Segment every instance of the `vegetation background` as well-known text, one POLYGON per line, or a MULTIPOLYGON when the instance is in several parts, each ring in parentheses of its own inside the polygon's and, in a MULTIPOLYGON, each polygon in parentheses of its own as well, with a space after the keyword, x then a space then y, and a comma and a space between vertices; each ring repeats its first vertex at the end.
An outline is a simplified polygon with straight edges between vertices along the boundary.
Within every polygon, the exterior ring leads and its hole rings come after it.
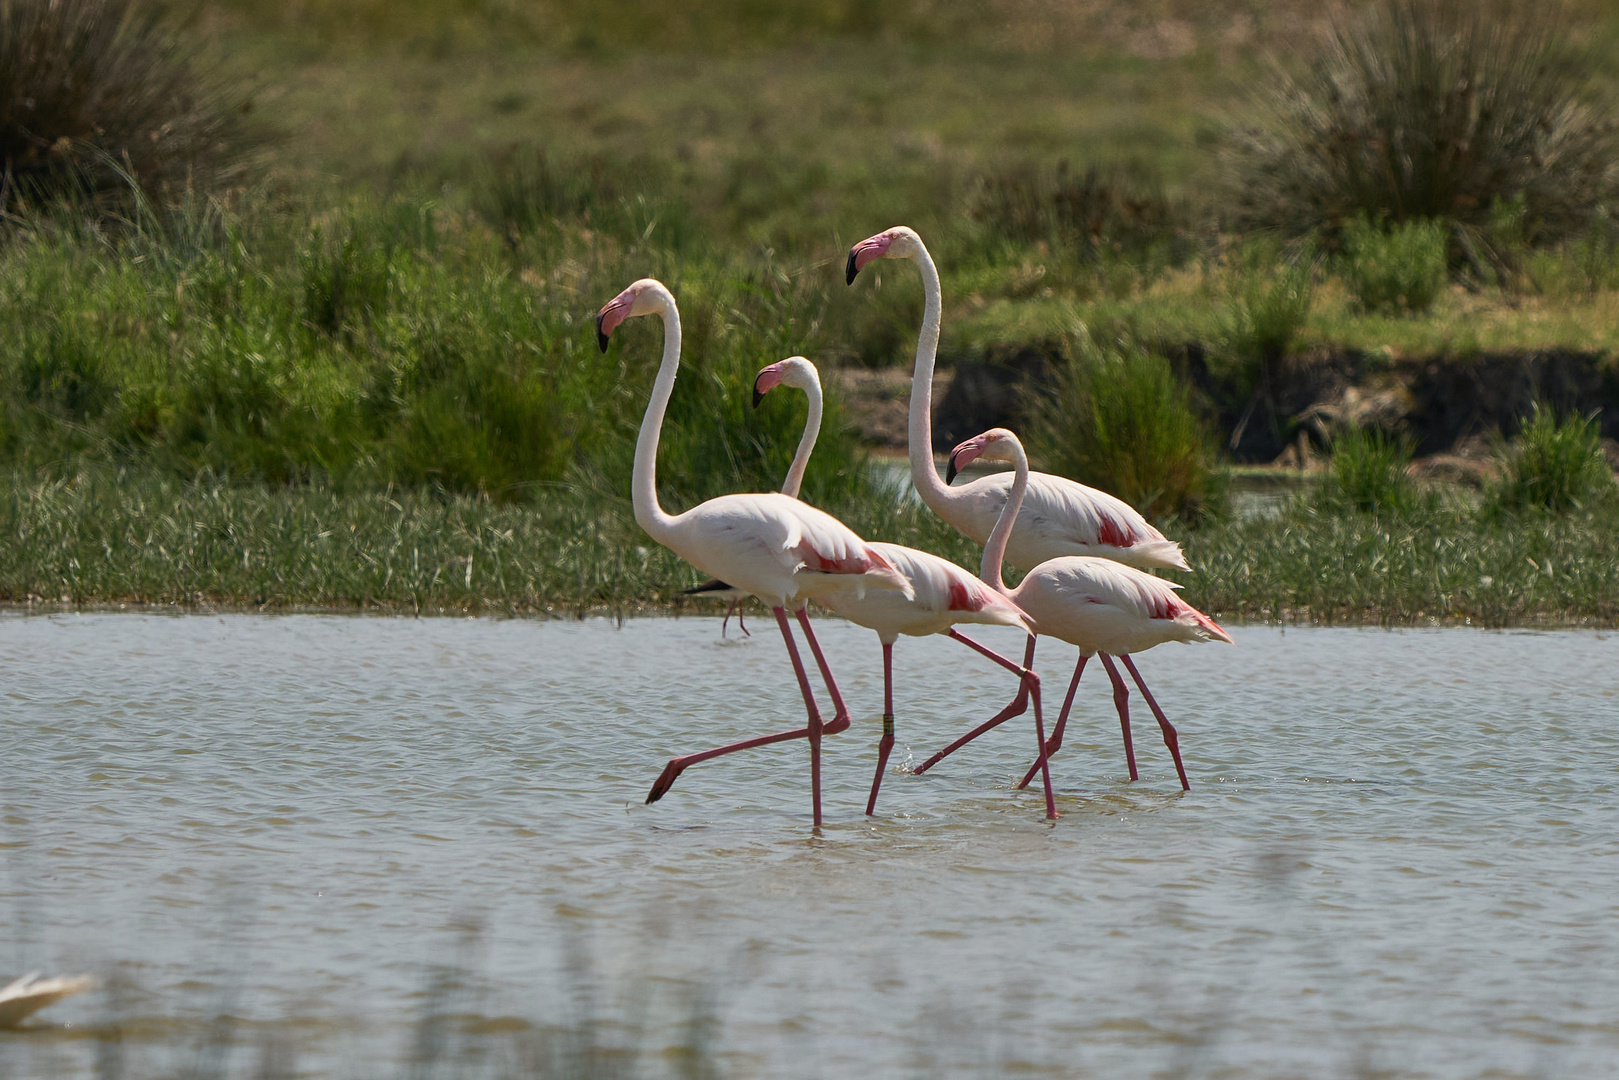
MULTIPOLYGON (((911 267, 880 266, 850 290, 839 276, 850 243, 901 221, 922 231, 946 275, 945 365, 1033 349, 1044 365, 1019 406, 1042 464, 1120 493, 1187 539, 1198 603, 1230 617, 1615 622, 1619 581, 1604 543, 1618 517, 1599 439, 1619 418, 1546 405, 1537 454, 1500 431, 1500 487, 1406 486, 1410 453, 1397 417, 1377 439, 1350 434, 1378 416, 1308 417, 1288 402, 1284 383, 1323 354, 1353 349, 1375 380, 1408 356, 1456 362, 1487 350, 1578 350, 1613 385, 1619 241, 1608 222, 1616 172, 1611 120, 1619 20, 1606 5, 1572 3, 1528 22, 1512 6, 1390 0, 1328 8, 1286 0, 1203 2, 602 3, 472 0, 138 3, 133 0, 13 0, 0 9, 0 215, 0 530, 0 595, 21 603, 207 603, 526 611, 675 606, 692 573, 639 535, 625 510, 630 446, 655 366, 657 327, 629 324, 604 359, 591 342, 589 315, 631 279, 658 275, 679 295, 688 338, 659 473, 668 505, 779 483, 804 412, 791 394, 748 409, 746 389, 759 366, 801 352, 827 368, 908 366, 921 299, 911 267), (1231 464, 1266 460, 1302 435, 1318 457, 1344 447, 1344 464, 1260 513, 1231 508, 1231 464)), ((912 542, 973 564, 977 554, 918 510, 863 448, 832 377, 830 411, 804 493, 870 536, 912 542)))

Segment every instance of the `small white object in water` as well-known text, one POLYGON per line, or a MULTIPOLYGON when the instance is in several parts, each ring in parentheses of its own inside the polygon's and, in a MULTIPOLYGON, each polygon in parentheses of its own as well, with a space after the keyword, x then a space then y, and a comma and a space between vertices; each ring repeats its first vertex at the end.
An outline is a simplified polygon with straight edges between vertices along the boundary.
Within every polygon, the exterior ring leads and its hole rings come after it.
POLYGON ((0 1029, 13 1028, 33 1013, 63 998, 91 989, 94 985, 94 979, 88 975, 41 978, 39 972, 32 972, 0 989, 0 1029))

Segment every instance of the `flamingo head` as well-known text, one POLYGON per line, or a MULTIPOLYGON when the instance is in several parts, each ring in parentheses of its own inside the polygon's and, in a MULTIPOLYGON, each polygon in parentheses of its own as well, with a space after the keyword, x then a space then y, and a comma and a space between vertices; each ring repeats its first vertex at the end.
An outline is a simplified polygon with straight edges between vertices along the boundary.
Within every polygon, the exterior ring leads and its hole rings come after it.
POLYGON ((846 283, 852 284, 859 271, 874 259, 885 257, 910 257, 920 248, 920 239, 912 229, 904 226, 895 226, 858 243, 850 250, 846 265, 846 283))
POLYGON ((1015 434, 1006 428, 994 428, 962 442, 953 449, 948 460, 946 479, 947 485, 967 464, 979 459, 1004 462, 1015 460, 1014 446, 1019 444, 1015 434))
POLYGON ((669 297, 668 289, 655 279, 646 278, 634 282, 600 309, 595 319, 597 334, 597 342, 602 352, 606 353, 610 336, 620 323, 629 317, 650 314, 663 310, 669 297))
POLYGON ((753 404, 756 409, 766 393, 778 385, 787 385, 807 392, 811 387, 819 385, 818 372, 813 363, 801 356, 793 356, 761 369, 756 377, 753 394, 753 404))

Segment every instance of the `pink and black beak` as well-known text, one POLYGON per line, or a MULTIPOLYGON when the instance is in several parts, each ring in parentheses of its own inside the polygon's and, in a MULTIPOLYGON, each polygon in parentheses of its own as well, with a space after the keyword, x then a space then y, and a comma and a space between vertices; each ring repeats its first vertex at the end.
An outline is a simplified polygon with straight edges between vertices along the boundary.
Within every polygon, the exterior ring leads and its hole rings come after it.
POLYGON ((616 328, 628 315, 634 302, 636 294, 635 286, 631 286, 615 297, 600 309, 595 318, 597 343, 604 354, 607 350, 610 336, 616 328))
POLYGON ((981 435, 963 442, 953 449, 948 459, 946 474, 946 484, 951 483, 957 474, 969 464, 980 456, 987 444, 981 435))
POLYGON ((760 370, 756 377, 753 389, 753 407, 757 408, 767 393, 782 382, 783 375, 780 364, 772 364, 760 370))
POLYGON ((860 270, 871 261, 885 254, 893 239, 888 233, 884 232, 875 235, 857 244, 850 250, 846 264, 846 284, 852 284, 860 270))

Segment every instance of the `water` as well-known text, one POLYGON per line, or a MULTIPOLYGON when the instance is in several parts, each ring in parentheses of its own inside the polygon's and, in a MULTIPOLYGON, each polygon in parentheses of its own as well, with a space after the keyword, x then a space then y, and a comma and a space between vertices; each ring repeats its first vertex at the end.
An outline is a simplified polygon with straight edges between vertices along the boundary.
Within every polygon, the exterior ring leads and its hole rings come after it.
MULTIPOLYGON (((267 1031, 290 1042, 303 1075, 394 1075, 427 1008, 455 1013, 486 1038, 580 1015, 580 1000, 653 1049, 688 1037, 682 1018, 709 1016, 719 1063, 729 1076, 1619 1076, 1619 642, 1607 634, 1236 628, 1237 646, 1165 646, 1140 656, 1140 667, 1179 729, 1194 790, 1183 796, 1149 714, 1136 707, 1141 781, 1128 784, 1106 680, 1086 674, 1072 731, 1053 767, 1063 819, 1045 824, 1038 793, 1010 790, 1035 748, 1028 721, 1016 721, 922 776, 889 775, 876 819, 864 819, 882 684, 872 634, 827 620, 822 637, 856 714, 853 728, 827 741, 827 828, 810 834, 806 751, 797 743, 694 766, 659 805, 640 802, 668 756, 802 722, 775 629, 757 616, 749 642, 721 642, 716 619, 561 622, 304 617, 83 615, 0 619, 0 913, 0 972, 95 970, 113 985, 40 1013, 45 1031, 0 1037, 0 1076, 89 1075, 109 1051, 192 1066, 211 1044, 199 1022, 224 1012, 245 1049, 209 1061, 248 1076, 267 1031), (124 1043, 97 1041, 117 1020, 124 1043)), ((898 645, 899 761, 923 756, 1009 698, 1011 678, 943 638, 898 645)), ((1048 697, 1060 699, 1072 655, 1043 644, 1048 697)), ((983 634, 1007 652, 1016 634, 983 634)))

